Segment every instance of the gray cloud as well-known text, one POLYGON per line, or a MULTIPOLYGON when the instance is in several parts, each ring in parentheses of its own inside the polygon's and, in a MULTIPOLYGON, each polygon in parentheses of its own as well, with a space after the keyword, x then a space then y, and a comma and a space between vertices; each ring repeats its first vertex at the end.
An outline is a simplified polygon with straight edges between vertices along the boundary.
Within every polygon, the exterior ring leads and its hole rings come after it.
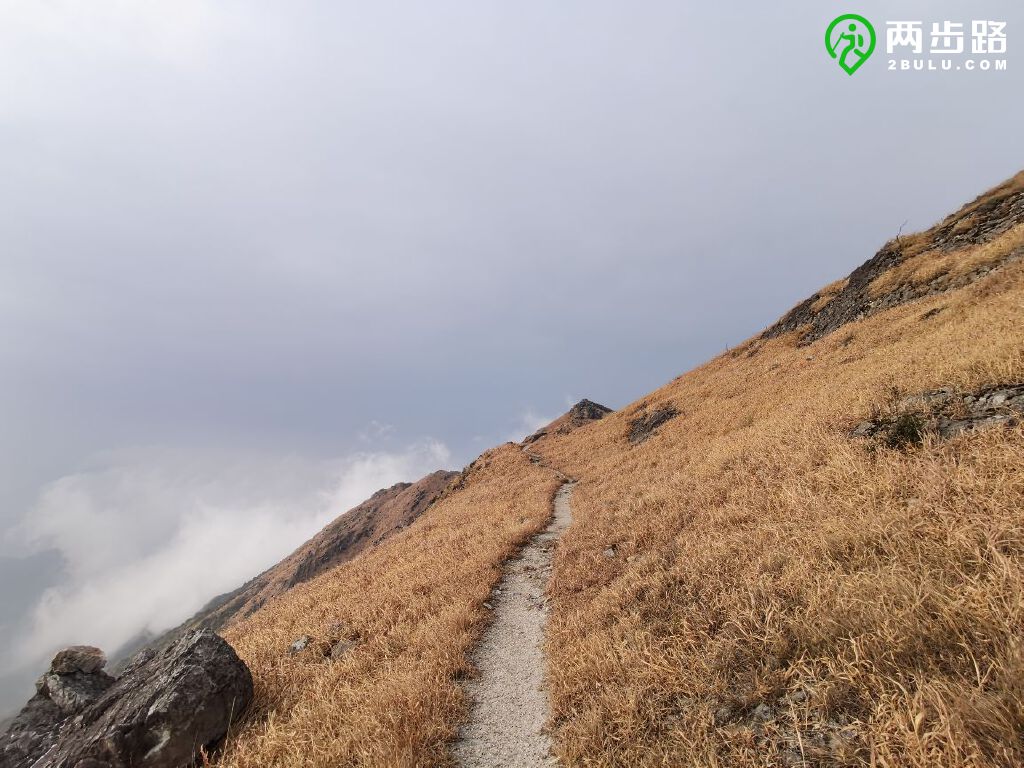
MULTIPOLYGON (((868 2, 857 9, 871 18, 1008 20, 1010 69, 1000 73, 890 73, 882 54, 850 79, 826 59, 821 36, 835 10, 808 1, 739 8, 676 2, 322 2, 6 2, 0 7, 0 531, 40 550, 31 560, 5 549, 5 572, 24 572, 24 591, 2 593, 4 668, 29 665, 21 645, 71 639, 78 610, 112 598, 118 579, 141 578, 178 557, 202 569, 204 533, 214 542, 249 509, 297 536, 326 514, 315 493, 331 486, 317 473, 366 451, 403 454, 429 434, 445 444, 459 465, 487 445, 562 411, 569 394, 619 406, 761 328, 815 288, 848 272, 900 228, 921 228, 1024 165, 1018 33, 1024 14, 1018 2, 868 2), (205 488, 220 488, 210 519, 195 511, 188 456, 216 457, 200 471, 205 488), (107 537, 77 555, 59 533, 94 521, 107 537)), ((240 547, 222 579, 248 577, 272 554, 256 541, 240 547)), ((152 576, 161 621, 203 597, 196 585, 182 604, 152 576)), ((157 617, 130 612, 109 620, 121 633, 157 617)))

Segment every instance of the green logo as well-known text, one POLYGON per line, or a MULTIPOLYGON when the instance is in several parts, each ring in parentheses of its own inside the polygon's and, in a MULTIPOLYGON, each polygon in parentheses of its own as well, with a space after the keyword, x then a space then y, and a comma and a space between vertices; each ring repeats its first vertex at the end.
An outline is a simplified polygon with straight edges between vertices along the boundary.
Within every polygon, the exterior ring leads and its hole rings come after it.
POLYGON ((876 44, 876 35, 873 27, 867 19, 857 14, 845 14, 834 19, 828 27, 825 36, 825 46, 831 58, 838 59, 838 64, 851 76, 871 56, 876 44))

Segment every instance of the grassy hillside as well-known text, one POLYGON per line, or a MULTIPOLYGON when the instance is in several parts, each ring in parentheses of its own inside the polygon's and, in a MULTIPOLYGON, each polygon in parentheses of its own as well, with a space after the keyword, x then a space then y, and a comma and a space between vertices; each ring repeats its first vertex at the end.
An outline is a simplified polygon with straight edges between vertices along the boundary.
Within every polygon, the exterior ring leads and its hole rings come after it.
POLYGON ((926 432, 920 445, 898 447, 849 435, 860 421, 900 408, 905 396, 945 387, 968 393, 988 385, 1024 381, 1023 175, 965 210, 965 216, 1007 191, 1016 205, 1016 223, 976 243, 930 246, 935 230, 886 249, 908 252, 874 277, 867 293, 949 277, 955 289, 871 313, 805 345, 807 326, 742 345, 573 437, 546 439, 532 448, 580 480, 573 502, 576 522, 565 537, 552 588, 555 610, 549 648, 553 661, 554 703, 564 757, 569 764, 730 765, 793 764, 919 766, 1011 765, 1024 763, 1024 444, 1022 426, 979 431, 944 440, 926 432), (667 406, 679 412, 646 441, 633 447, 626 438, 633 419, 667 406), (997 263, 1003 266, 957 289, 955 277, 997 263))
POLYGON ((224 634, 251 668, 256 686, 257 707, 248 725, 230 739, 221 763, 230 766, 331 766, 361 764, 407 766, 444 763, 447 744, 464 712, 458 678, 467 672, 466 656, 486 619, 485 601, 499 576, 501 563, 547 522, 558 483, 553 474, 533 464, 515 446, 507 445, 482 455, 419 520, 378 547, 272 600, 249 618, 233 626, 224 634), (307 648, 291 654, 289 646, 304 634, 312 638, 307 648))
MULTIPOLYGON (((1009 408, 1024 374, 1024 180, 1022 173, 926 232, 890 243, 862 268, 801 304, 769 330, 616 413, 568 432, 542 434, 528 446, 546 464, 576 478, 572 526, 561 541, 549 590, 554 610, 548 636, 555 737, 563 762, 572 765, 774 765, 1001 766, 1024 764, 1024 430, 1009 408)), ((457 680, 488 616, 484 603, 506 557, 546 522, 558 479, 511 444, 490 452, 411 527, 373 550, 272 601, 227 635, 254 671, 260 703, 251 721, 228 742, 224 765, 435 765, 451 761, 447 743, 466 710, 457 680), (324 656, 338 639, 358 642, 335 661, 324 656), (289 655, 288 644, 305 633, 315 638, 309 649, 289 655)))
POLYGON ((205 628, 219 631, 259 610, 267 601, 355 557, 365 550, 378 545, 395 533, 407 527, 433 503, 458 473, 439 469, 413 483, 402 482, 376 492, 370 498, 340 515, 284 559, 235 590, 215 597, 188 620, 156 637, 147 636, 128 644, 115 655, 115 669, 122 669, 142 647, 165 648, 188 631, 205 628))

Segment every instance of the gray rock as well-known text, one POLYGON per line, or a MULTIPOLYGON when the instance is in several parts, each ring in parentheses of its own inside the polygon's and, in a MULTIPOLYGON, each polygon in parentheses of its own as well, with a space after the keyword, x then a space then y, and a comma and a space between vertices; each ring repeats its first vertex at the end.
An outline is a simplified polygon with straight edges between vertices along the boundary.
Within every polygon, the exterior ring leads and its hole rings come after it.
POLYGON ((88 674, 96 672, 106 667, 106 657, 101 649, 90 646, 72 646, 57 653, 51 664, 50 672, 59 675, 64 675, 79 672, 88 674))
POLYGON ((863 437, 872 435, 878 426, 873 421, 861 421, 851 433, 851 436, 856 437, 863 437))
POLYGON ((252 679, 248 669, 224 640, 208 629, 190 633, 157 655, 138 657, 127 672, 77 716, 66 721, 56 742, 42 758, 38 766, 57 768, 177 768, 192 764, 199 748, 213 746, 224 737, 230 724, 248 707, 253 695, 252 679))
POLYGON ((851 437, 879 437, 893 447, 904 447, 910 444, 919 444, 925 432, 934 433, 945 440, 975 430, 1016 426, 1024 416, 1024 382, 986 387, 974 392, 957 394, 952 388, 944 388, 906 397, 899 401, 895 415, 876 417, 876 421, 863 421, 849 433, 851 437), (906 439, 910 432, 917 432, 916 439, 906 439))
POLYGON ((77 646, 57 652, 48 671, 36 683, 37 693, 8 725, 0 739, 0 768, 18 768, 31 765, 56 742, 61 727, 69 718, 78 713, 101 696, 114 683, 114 679, 101 670, 107 661, 100 649, 84 646, 77 646))
POLYGON ((724 705, 716 709, 713 718, 714 724, 717 728, 723 726, 731 722, 735 717, 735 712, 733 707, 729 705, 724 705))
POLYGON ((578 427, 595 420, 600 420, 613 411, 611 409, 598 403, 586 399, 582 399, 573 406, 567 414, 569 422, 572 427, 578 427))
POLYGON ((94 701, 114 683, 114 678, 101 671, 90 673, 76 672, 69 674, 56 674, 48 673, 37 681, 37 691, 51 700, 66 715, 76 714, 94 701))
POLYGON ((57 737, 59 726, 68 716, 44 694, 37 692, 11 722, 0 740, 0 768, 24 768, 33 764, 37 758, 51 748, 57 737))
POLYGON ((301 652, 307 648, 314 638, 308 635, 303 635, 292 643, 289 649, 289 654, 296 654, 301 652))

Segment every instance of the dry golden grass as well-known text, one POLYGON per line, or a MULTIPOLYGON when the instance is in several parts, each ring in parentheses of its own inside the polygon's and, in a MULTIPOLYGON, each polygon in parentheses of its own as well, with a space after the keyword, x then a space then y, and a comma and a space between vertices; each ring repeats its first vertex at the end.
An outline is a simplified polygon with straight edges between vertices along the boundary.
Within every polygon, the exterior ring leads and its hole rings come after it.
POLYGON ((225 635, 253 671, 257 703, 245 726, 229 739, 219 763, 224 766, 412 766, 443 764, 448 760, 447 745, 466 710, 457 678, 468 672, 467 656, 488 615, 482 604, 501 575, 500 565, 521 543, 546 525, 558 482, 552 473, 530 464, 518 448, 508 444, 482 456, 461 489, 449 493, 412 526, 383 545, 275 599, 250 618, 231 628, 225 635), (325 659, 319 643, 342 638, 359 640, 359 645, 336 662, 325 659), (290 656, 289 644, 306 633, 317 640, 311 648, 290 656))
POLYGON ((1024 265, 1017 262, 961 290, 880 313, 800 349, 787 337, 761 343, 751 357, 744 347, 716 359, 644 399, 649 404, 671 402, 682 412, 644 444, 631 448, 624 437, 633 406, 568 437, 551 437, 533 445, 552 465, 581 479, 574 494, 574 524, 563 540, 551 589, 555 607, 548 647, 553 666, 553 707, 562 757, 568 765, 759 765, 1004 766, 1024 764, 1024 429, 974 433, 900 453, 847 437, 850 427, 888 399, 893 388, 913 392, 950 384, 964 388, 1024 378, 1024 265), (939 305, 946 309, 925 321, 921 315, 939 305), (612 545, 615 558, 601 556, 612 545))

